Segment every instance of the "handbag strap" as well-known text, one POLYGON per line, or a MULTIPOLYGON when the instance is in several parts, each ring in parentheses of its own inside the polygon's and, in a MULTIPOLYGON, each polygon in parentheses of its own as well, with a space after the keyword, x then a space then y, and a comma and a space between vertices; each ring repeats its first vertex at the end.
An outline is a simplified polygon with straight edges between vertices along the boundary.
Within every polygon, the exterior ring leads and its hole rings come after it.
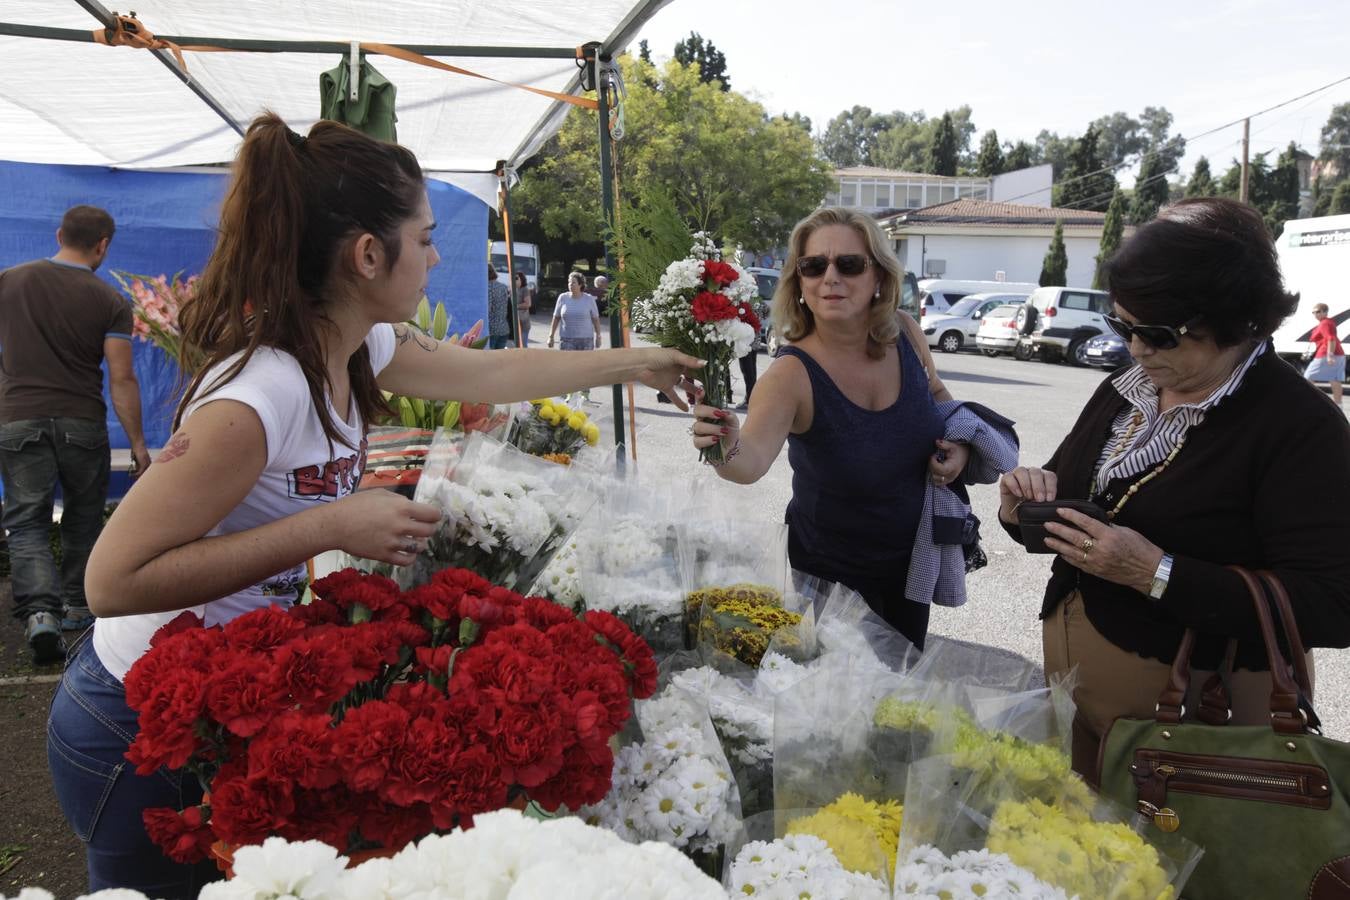
MULTIPOLYGON (((1272 681, 1270 708, 1272 730, 1282 734, 1306 734, 1308 720, 1300 705, 1299 687, 1291 676, 1291 668, 1284 658, 1277 641, 1266 591, 1261 580, 1244 568, 1233 566, 1229 568, 1242 578, 1253 600, 1259 627, 1265 644, 1272 681)), ((1195 630, 1188 628, 1184 634, 1170 672, 1168 682, 1159 696, 1155 717, 1160 724, 1176 724, 1181 722, 1185 713, 1184 701, 1190 685, 1191 659, 1196 640, 1195 630)))
POLYGON ((1309 727, 1321 731, 1321 722, 1312 705, 1314 687, 1308 665, 1308 653, 1302 640, 1287 591, 1277 576, 1269 570, 1262 570, 1257 572, 1273 599, 1276 610, 1279 615, 1292 658, 1293 675, 1299 691, 1300 706, 1309 727))

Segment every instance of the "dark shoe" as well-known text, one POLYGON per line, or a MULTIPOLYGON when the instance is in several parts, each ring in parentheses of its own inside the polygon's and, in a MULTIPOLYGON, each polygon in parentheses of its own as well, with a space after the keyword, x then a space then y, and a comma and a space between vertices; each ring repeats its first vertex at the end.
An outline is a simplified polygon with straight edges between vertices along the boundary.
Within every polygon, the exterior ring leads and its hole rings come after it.
POLYGON ((662 392, 657 393, 657 401, 660 403, 666 403, 668 404, 673 402, 669 397, 662 392))
POLYGON ((65 611, 61 624, 61 631, 82 631, 93 624, 95 617, 86 606, 68 606, 65 611))
POLYGON ((39 612, 28 616, 25 637, 32 651, 35 664, 44 664, 59 661, 65 657, 66 651, 60 628, 60 621, 53 613, 39 612))

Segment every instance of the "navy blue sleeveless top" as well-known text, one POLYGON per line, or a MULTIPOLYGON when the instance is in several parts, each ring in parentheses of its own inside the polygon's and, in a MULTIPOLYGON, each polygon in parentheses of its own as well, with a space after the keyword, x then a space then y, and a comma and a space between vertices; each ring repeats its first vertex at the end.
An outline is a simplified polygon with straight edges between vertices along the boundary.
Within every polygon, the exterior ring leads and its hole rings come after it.
POLYGON ((792 567, 846 585, 868 594, 880 592, 902 596, 925 493, 928 462, 944 432, 944 422, 936 410, 922 362, 903 335, 896 343, 903 387, 895 404, 883 410, 870 411, 849 400, 815 359, 797 347, 783 346, 777 355, 794 355, 806 368, 812 385, 814 416, 808 432, 788 436, 789 461, 793 471, 793 495, 786 512, 792 567))

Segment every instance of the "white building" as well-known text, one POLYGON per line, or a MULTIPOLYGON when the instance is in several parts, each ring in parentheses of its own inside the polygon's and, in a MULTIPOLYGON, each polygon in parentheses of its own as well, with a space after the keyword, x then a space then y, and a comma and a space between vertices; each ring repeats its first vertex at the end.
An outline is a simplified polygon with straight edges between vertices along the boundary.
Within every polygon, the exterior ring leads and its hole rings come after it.
POLYGON ((1052 167, 1046 164, 991 177, 967 176, 944 176, 867 167, 854 167, 835 170, 835 183, 823 202, 828 206, 840 206, 856 208, 873 215, 902 210, 929 207, 961 199, 986 200, 1048 207, 1051 203, 1052 167))
POLYGON ((881 217, 878 222, 889 237, 901 263, 919 278, 939 276, 956 279, 1037 282, 1056 222, 1062 220, 1068 261, 1067 286, 1088 287, 1092 284, 1105 216, 1100 212, 965 199, 881 217))

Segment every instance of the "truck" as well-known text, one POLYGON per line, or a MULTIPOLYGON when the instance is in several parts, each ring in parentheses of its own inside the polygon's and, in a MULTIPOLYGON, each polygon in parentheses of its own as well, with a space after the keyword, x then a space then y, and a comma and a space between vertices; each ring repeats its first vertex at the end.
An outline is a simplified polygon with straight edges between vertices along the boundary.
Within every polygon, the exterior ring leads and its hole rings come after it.
POLYGON ((1328 316, 1336 323, 1342 341, 1350 341, 1350 258, 1350 214, 1287 221, 1281 234, 1276 241, 1278 258, 1286 289, 1300 296, 1297 311, 1285 321, 1273 336, 1275 351, 1282 357, 1297 362, 1309 343, 1309 335, 1317 323, 1310 310, 1318 303, 1328 304, 1328 316))
MULTIPOLYGON (((538 246, 532 243, 513 241, 512 246, 514 253, 514 271, 524 273, 528 286, 537 291, 539 273, 541 269, 538 246)), ((505 241, 491 241, 489 249, 489 261, 504 281, 508 270, 507 245, 505 241)))

